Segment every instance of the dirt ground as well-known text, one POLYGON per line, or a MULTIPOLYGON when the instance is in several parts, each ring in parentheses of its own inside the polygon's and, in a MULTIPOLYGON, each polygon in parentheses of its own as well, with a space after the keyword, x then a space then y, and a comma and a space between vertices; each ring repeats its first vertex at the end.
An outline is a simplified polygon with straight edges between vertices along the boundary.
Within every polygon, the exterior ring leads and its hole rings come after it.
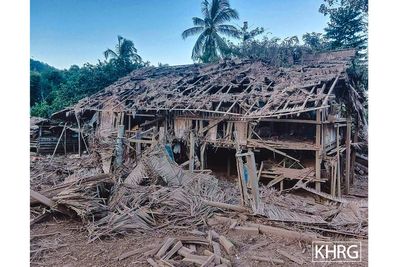
MULTIPOLYGON (((89 235, 85 226, 78 218, 72 219, 60 214, 52 213, 41 221, 31 225, 31 266, 148 266, 146 252, 156 249, 169 237, 178 238, 184 236, 200 237, 204 233, 211 229, 227 237, 235 246, 235 254, 229 255, 224 252, 223 256, 231 262, 233 266, 338 266, 368 266, 368 239, 364 237, 352 237, 343 235, 327 234, 332 240, 362 241, 362 261, 358 263, 311 263, 311 245, 302 241, 296 241, 285 239, 280 236, 263 234, 246 234, 233 230, 229 224, 222 223, 211 226, 202 226, 180 227, 148 231, 141 233, 132 233, 99 239, 89 242, 89 235), (282 260, 283 264, 268 262, 259 262, 250 257, 259 256, 282 260), (296 258, 298 262, 291 260, 277 251, 284 251, 296 258)), ((40 176, 52 181, 51 175, 56 175, 61 180, 66 177, 71 165, 66 164, 61 168, 53 168, 46 177, 46 169, 41 170, 40 176)), ((266 223, 267 219, 260 217, 249 217, 233 212, 221 212, 220 215, 248 222, 266 223)), ((367 201, 367 176, 356 176, 356 187, 357 195, 363 195, 363 200, 367 201)), ((213 250, 211 246, 195 246, 199 255, 205 249, 213 250)), ((197 266, 179 261, 172 266, 197 266)), ((234 187, 234 183, 225 180, 221 182, 226 185, 234 187)), ((36 188, 40 187, 34 178, 31 184, 36 188)), ((36 167, 35 171, 31 170, 35 177, 39 175, 36 167)), ((31 209, 31 219, 37 215, 31 209)), ((33 164, 37 164, 37 157, 33 164)))
MULTIPOLYGON (((57 218, 52 216, 48 221, 34 225, 31 230, 31 242, 34 240, 36 244, 32 247, 31 256, 31 266, 150 266, 142 255, 136 255, 120 260, 117 258, 125 253, 143 248, 150 250, 156 247, 170 236, 178 237, 185 233, 180 230, 168 232, 164 231, 142 234, 132 234, 115 238, 110 238, 103 240, 97 240, 88 244, 88 237, 86 231, 82 226, 81 222, 61 217, 57 218)), ((272 263, 258 262, 250 259, 251 255, 284 259, 285 264, 280 266, 298 266, 300 265, 280 256, 276 251, 278 249, 283 250, 295 256, 304 259, 306 266, 348 266, 350 265, 340 265, 336 263, 322 265, 321 263, 311 264, 311 245, 307 245, 301 242, 295 242, 283 239, 277 236, 259 235, 255 236, 239 234, 220 226, 220 232, 225 234, 235 245, 238 249, 238 252, 230 258, 234 266, 272 266, 272 263)), ((368 250, 368 244, 367 240, 362 240, 362 263, 351 264, 351 266, 367 266, 368 250)), ((182 266, 191 266, 189 265, 179 265, 182 266)))

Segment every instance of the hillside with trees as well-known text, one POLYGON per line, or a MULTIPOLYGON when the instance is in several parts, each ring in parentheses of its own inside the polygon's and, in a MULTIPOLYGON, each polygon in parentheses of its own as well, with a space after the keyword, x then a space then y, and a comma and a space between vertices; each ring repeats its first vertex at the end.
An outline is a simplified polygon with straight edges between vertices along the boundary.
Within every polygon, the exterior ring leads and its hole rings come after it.
POLYGON ((149 62, 144 62, 138 54, 133 42, 118 35, 118 42, 114 50, 108 49, 104 52, 105 60, 100 61, 96 64, 87 63, 80 67, 76 65, 72 65, 69 69, 60 70, 50 66, 42 62, 31 59, 30 64, 31 68, 30 77, 30 91, 31 95, 30 99, 31 111, 31 116, 49 117, 52 113, 72 104, 76 102, 80 99, 95 93, 136 69, 149 65, 149 62))

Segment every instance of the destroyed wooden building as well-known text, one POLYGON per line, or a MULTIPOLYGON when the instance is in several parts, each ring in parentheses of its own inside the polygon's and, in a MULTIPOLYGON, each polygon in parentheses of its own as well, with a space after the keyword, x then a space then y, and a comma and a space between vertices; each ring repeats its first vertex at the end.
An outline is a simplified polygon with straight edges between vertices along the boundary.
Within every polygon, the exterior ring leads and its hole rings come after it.
POLYGON ((65 154, 69 152, 73 153, 77 153, 79 151, 78 138, 79 131, 75 128, 70 127, 67 123, 61 123, 48 119, 37 117, 30 117, 30 151, 35 152, 39 154, 63 153, 65 154))
POLYGON ((355 85, 347 72, 354 54, 353 49, 305 56, 301 64, 286 68, 271 66, 260 60, 227 60, 212 64, 196 64, 180 66, 150 67, 137 70, 96 94, 81 100, 76 105, 53 114, 52 118, 75 124, 80 134, 78 144, 83 139, 85 146, 79 144, 79 153, 84 150, 96 150, 103 159, 103 171, 107 172, 123 164, 137 161, 147 147, 160 143, 164 145, 171 158, 192 171, 211 170, 228 175, 238 175, 241 187, 246 189, 246 183, 256 191, 259 181, 282 190, 295 187, 318 193, 322 191, 340 197, 342 188, 347 192, 350 186, 354 164, 353 143, 357 142, 357 131, 363 120, 362 98, 355 89, 355 85))

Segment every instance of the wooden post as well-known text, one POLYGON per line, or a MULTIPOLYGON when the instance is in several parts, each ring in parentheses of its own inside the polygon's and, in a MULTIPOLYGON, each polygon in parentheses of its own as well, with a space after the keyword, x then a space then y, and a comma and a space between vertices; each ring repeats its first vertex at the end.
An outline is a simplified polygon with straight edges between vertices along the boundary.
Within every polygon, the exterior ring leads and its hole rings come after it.
POLYGON ((321 189, 320 181, 321 179, 321 149, 322 151, 321 144, 321 111, 317 109, 316 114, 316 139, 315 143, 317 148, 315 155, 315 171, 316 177, 315 188, 319 193, 321 189))
MULTIPOLYGON (((130 138, 131 124, 131 119, 132 115, 129 115, 129 113, 127 114, 128 118, 128 127, 127 136, 128 140, 130 138)), ((130 145, 128 145, 127 148, 127 153, 129 156, 130 152, 130 145)))
POLYGON ((200 154, 200 158, 201 170, 204 170, 205 168, 205 155, 206 143, 204 143, 201 145, 200 154))
POLYGON ((259 206, 259 188, 258 183, 256 166, 254 153, 250 151, 246 157, 247 164, 249 177, 249 180, 251 188, 251 193, 254 201, 255 207, 255 211, 257 211, 259 206))
POLYGON ((332 165, 331 163, 330 169, 331 185, 331 195, 334 196, 335 196, 336 192, 335 188, 336 186, 336 177, 334 173, 335 171, 335 165, 333 165, 333 162, 335 161, 331 161, 332 165))
POLYGON ((118 129, 116 147, 116 166, 118 167, 122 166, 123 160, 123 153, 124 151, 123 146, 124 130, 124 125, 119 125, 118 129))
MULTIPOLYGON (((351 156, 350 171, 350 184, 352 185, 354 182, 355 165, 356 155, 356 151, 354 148, 351 152, 351 156)), ((353 138, 354 142, 352 143, 358 143, 359 124, 358 120, 355 125, 355 132, 353 138)))
POLYGON ((74 112, 76 120, 77 121, 79 134, 78 135, 78 152, 80 158, 81 156, 81 131, 80 122, 76 113, 76 111, 74 112))
POLYGON ((349 193, 350 185, 350 163, 351 157, 350 159, 351 151, 351 118, 348 118, 347 120, 346 135, 346 162, 345 169, 346 167, 345 180, 345 193, 347 194, 349 193))
POLYGON ((339 154, 336 170, 336 173, 335 173, 337 177, 336 179, 337 183, 337 196, 340 197, 341 197, 342 193, 341 192, 341 159, 339 154))
POLYGON ((189 157, 189 171, 192 172, 194 171, 195 163, 194 156, 195 142, 194 138, 194 134, 191 130, 190 134, 190 138, 189 157))
POLYGON ((67 132, 65 129, 64 134, 64 152, 65 156, 67 152, 66 143, 66 132, 67 132))
POLYGON ((237 166, 238 180, 239 190, 241 194, 241 205, 243 206, 247 206, 248 203, 247 188, 246 184, 244 180, 244 166, 243 161, 241 156, 237 154, 236 156, 237 166))
MULTIPOLYGON (((141 154, 141 144, 140 142, 136 142, 135 146, 135 150, 136 160, 138 160, 140 158, 141 154)), ((136 135, 135 139, 140 140, 141 138, 141 132, 139 129, 136 134, 136 135)))
MULTIPOLYGON (((331 180, 331 195, 334 196, 336 195, 336 187, 337 183, 340 187, 340 173, 337 172, 338 168, 338 167, 340 164, 340 154, 339 150, 340 144, 340 130, 339 125, 335 125, 337 126, 336 131, 336 154, 337 152, 336 159, 336 164, 334 165, 332 165, 331 180), (338 179, 339 181, 336 180, 338 179)), ((338 188, 338 191, 340 191, 340 188, 338 188)))

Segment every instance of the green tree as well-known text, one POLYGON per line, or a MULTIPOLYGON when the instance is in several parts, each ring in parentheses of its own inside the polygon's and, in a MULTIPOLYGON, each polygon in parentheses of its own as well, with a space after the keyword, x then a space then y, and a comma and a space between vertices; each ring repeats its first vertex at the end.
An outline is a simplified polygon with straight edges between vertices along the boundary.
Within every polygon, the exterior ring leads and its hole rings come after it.
POLYGON ((326 48, 327 44, 327 42, 325 38, 322 33, 310 32, 312 33, 305 33, 302 37, 304 44, 308 47, 313 51, 319 51, 326 48))
POLYGON ((368 0, 323 0, 323 3, 320 5, 319 12, 325 14, 323 15, 328 15, 335 11, 340 7, 351 7, 360 11, 364 14, 363 15, 367 16, 368 12, 368 0))
POLYGON ((288 37, 282 40, 276 37, 269 38, 265 36, 260 40, 251 40, 241 43, 237 45, 230 42, 229 45, 232 51, 233 55, 239 58, 250 59, 261 59, 267 62, 272 65, 277 66, 288 66, 299 63, 305 50, 310 50, 307 47, 300 45, 299 40, 297 36, 288 37))
POLYGON ((39 73, 36 71, 31 71, 30 74, 30 106, 32 106, 38 101, 41 99, 41 78, 40 73, 39 73))
POLYGON ((216 61, 221 57, 229 56, 230 52, 225 40, 220 36, 223 35, 230 37, 238 38, 239 34, 238 29, 234 26, 226 23, 234 19, 238 19, 239 17, 238 12, 234 9, 231 8, 228 0, 212 0, 211 6, 207 0, 203 0, 201 9, 204 18, 194 17, 192 18, 194 26, 186 30, 182 34, 182 38, 184 39, 194 35, 199 35, 192 51, 192 57, 193 61, 210 62, 216 61))
POLYGON ((340 7, 330 13, 330 20, 327 27, 325 29, 326 35, 325 33, 326 38, 330 41, 330 45, 333 49, 344 48, 355 48, 361 50, 366 48, 365 24, 363 20, 362 14, 360 10, 349 7, 340 7))
POLYGON ((242 42, 244 43, 244 42, 253 40, 255 37, 264 33, 264 28, 262 27, 257 27, 252 30, 249 30, 248 22, 246 21, 244 21, 242 26, 239 31, 239 36, 242 42))
POLYGON ((104 51, 104 55, 107 61, 110 57, 110 61, 125 69, 129 69, 133 67, 133 65, 139 65, 143 62, 141 58, 138 54, 133 42, 121 36, 118 36, 118 42, 116 46, 115 50, 108 49, 104 51))
POLYGON ((110 50, 106 50, 105 55, 108 61, 100 61, 96 64, 91 64, 87 63, 80 67, 76 65, 72 65, 69 69, 59 70, 39 61, 31 60, 31 116, 49 116, 53 113, 67 106, 72 105, 82 98, 89 96, 101 90, 135 69, 148 66, 149 62, 143 62, 141 58, 137 53, 132 41, 123 38, 119 36, 117 45, 115 51, 110 50))

